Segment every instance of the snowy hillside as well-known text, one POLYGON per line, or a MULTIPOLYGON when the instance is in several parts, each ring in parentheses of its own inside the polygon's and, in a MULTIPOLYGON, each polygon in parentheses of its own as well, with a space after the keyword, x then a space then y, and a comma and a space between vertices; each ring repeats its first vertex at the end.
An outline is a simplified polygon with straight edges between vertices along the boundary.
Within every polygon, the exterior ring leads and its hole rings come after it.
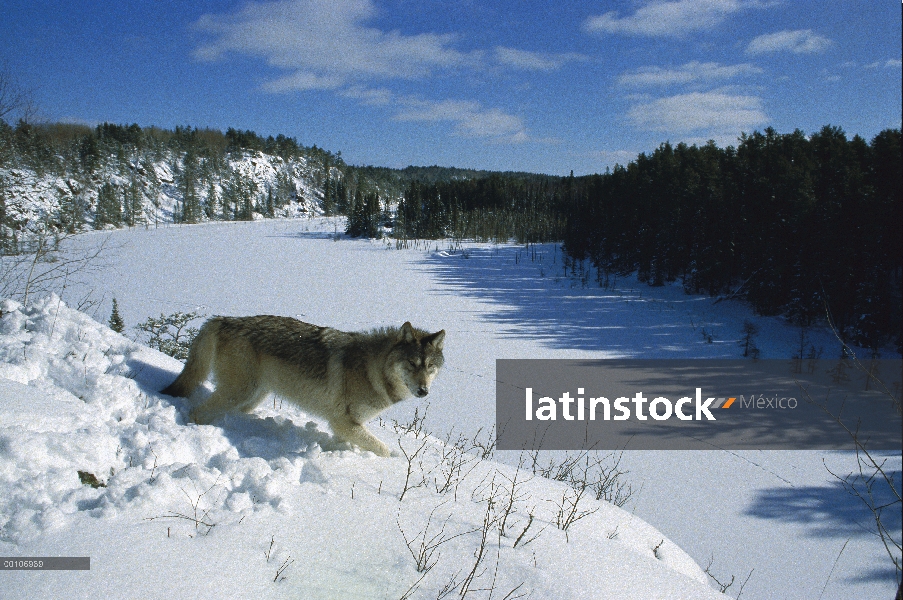
MULTIPOLYGON (((40 170, 25 165, 0 169, 0 181, 5 189, 8 216, 11 222, 38 223, 45 220, 58 221, 67 211, 80 210, 89 224, 94 223, 103 184, 111 184, 121 196, 125 219, 133 225, 151 225, 178 221, 186 199, 186 190, 179 177, 185 170, 186 154, 169 150, 160 150, 155 152, 134 152, 127 156, 105 155, 99 166, 87 176, 79 169, 71 168, 40 170)), ((233 182, 239 180, 245 188, 257 218, 262 218, 268 193, 278 189, 284 202, 273 211, 273 216, 290 217, 320 213, 323 196, 322 182, 323 166, 302 156, 295 156, 288 160, 261 152, 246 151, 240 154, 230 154, 225 164, 204 178, 205 185, 197 185, 193 191, 200 206, 212 214, 206 218, 221 218, 223 200, 233 182)), ((333 178, 341 175, 333 168, 333 178)))
POLYGON ((585 516, 561 530, 575 496, 572 488, 479 457, 462 444, 449 446, 414 429, 383 424, 373 430, 400 455, 384 460, 336 441, 326 428, 289 406, 263 406, 251 415, 230 417, 217 427, 187 424, 183 402, 155 393, 179 371, 181 363, 125 338, 51 296, 24 305, 5 299, 0 308, 0 554, 6 556, 91 556, 91 571, 6 572, 4 598, 178 597, 357 598, 435 598, 445 588, 449 597, 616 598, 717 598, 700 567, 670 540, 637 517, 610 504, 584 496, 574 510, 585 516))
MULTIPOLYGON (((106 322, 115 296, 129 337, 140 336, 135 326, 149 317, 181 311, 229 315, 278 314, 348 330, 399 325, 407 320, 430 331, 446 328, 445 365, 427 399, 401 402, 385 414, 386 421, 411 422, 415 410, 428 408, 425 428, 440 438, 489 430, 495 419, 495 359, 502 358, 739 358, 745 321, 758 326, 756 342, 763 358, 790 358, 804 343, 829 357, 839 351, 837 339, 825 328, 799 329, 781 318, 757 316, 743 303, 685 294, 679 284, 651 287, 632 277, 618 277, 602 288, 590 276, 565 274, 557 245, 474 244, 434 241, 399 250, 387 240, 351 240, 335 234, 344 229, 343 219, 317 218, 126 229, 75 236, 62 245, 67 255, 85 255, 103 247, 94 269, 72 274, 65 282, 64 303, 84 305, 96 321, 106 322)), ((728 594, 735 597, 748 576, 742 599, 891 598, 898 584, 888 554, 875 532, 871 513, 827 471, 844 474, 857 470, 853 452, 785 451, 624 451, 620 466, 634 493, 624 508, 653 527, 670 540, 725 583, 737 576, 728 594)), ((162 524, 144 519, 194 509, 182 488, 196 500, 216 479, 174 487, 170 504, 133 514, 105 531, 103 541, 74 525, 44 531, 39 510, 19 517, 42 532, 15 553, 68 554, 100 547, 108 559, 154 550, 147 542, 167 544, 166 526, 193 534, 193 525, 181 518, 165 519, 158 537, 145 538, 142 527, 162 524)), ((320 512, 350 497, 353 480, 355 503, 362 502, 358 463, 393 471, 366 477, 378 500, 392 491, 392 509, 368 544, 402 542, 394 513, 428 490, 420 487, 398 502, 407 466, 400 458, 378 464, 347 450, 340 456, 354 461, 345 479, 315 463, 328 481, 316 502, 296 503, 320 512)), ((310 420, 288 407, 263 404, 255 413, 259 428, 230 422, 213 439, 228 439, 242 459, 257 455, 278 472, 277 458, 299 459, 313 442, 284 417, 303 427, 310 420), (263 435, 270 416, 277 437, 263 435)), ((133 376, 141 415, 170 406, 152 393, 170 382, 180 366, 170 358, 143 349, 137 361, 150 365, 133 376)), ((163 451, 156 446, 172 436, 212 430, 177 424, 185 408, 177 403, 149 441, 114 440, 106 451, 115 460, 117 447, 149 445, 158 456, 167 451, 206 457, 204 436, 163 451)), ((170 580, 207 582, 218 568, 207 553, 208 572, 164 545, 159 571, 121 576, 167 579, 160 589, 171 592, 170 580)), ((274 534, 276 544, 293 540, 299 526, 296 512, 279 531, 254 531, 253 540, 230 538, 235 559, 218 555, 232 571, 243 569, 234 562, 266 551, 274 534)), ((34 451, 19 448, 18 453, 38 460, 50 446, 69 456, 65 443, 88 426, 64 427, 52 445, 38 435, 34 451)), ((432 598, 445 582, 432 581, 448 558, 460 569, 473 567, 450 550, 458 539, 442 545, 442 560, 419 593, 432 598)), ((609 524, 599 512, 574 524, 573 534, 592 528, 606 548, 609 524)), ((408 539, 422 531, 429 512, 442 500, 417 505, 422 521, 400 521, 408 539)), ((112 460, 76 466, 107 482, 110 467, 125 476, 112 460)), ((22 342, 8 342, 14 372, 28 364, 22 342)), ((12 399, 42 397, 32 386, 13 382, 12 399)), ((54 497, 37 484, 28 506, 48 506, 54 497)), ((128 356, 126 339, 113 335, 108 357, 128 356)), ((265 561, 267 584, 288 554, 297 559, 298 542, 274 565, 265 561)), ((19 418, 52 433, 50 417, 26 415, 19 418)), ((131 459, 153 472, 154 455, 145 449, 131 459)), ((900 451, 885 456, 890 472, 900 474, 900 451)), ((517 466, 519 453, 496 452, 495 460, 517 466)), ((99 522, 81 511, 68 518, 87 526, 99 522)), ((72 483, 71 466, 63 467, 72 486, 59 489, 100 494, 72 483)), ((541 539, 561 533, 551 524, 537 541, 523 548, 532 552, 541 539)), ((72 582, 72 576, 52 573, 39 581, 72 582)), ((81 363, 74 370, 83 383, 94 372, 81 363)), ((438 532, 447 512, 437 512, 429 531, 438 532)), ((394 448, 395 431, 373 427, 394 448)), ((396 560, 412 560, 404 544, 393 551, 396 560)), ((582 537, 572 535, 562 547, 571 553, 582 537)), ((415 568, 400 579, 407 587, 419 577, 415 568)), ((118 427, 114 418, 89 421, 94 425, 118 427)), ((327 426, 317 425, 314 441, 330 434, 327 426)), ((221 519, 205 539, 227 530, 221 519)), ((65 411, 53 423, 78 422, 65 411)), ((392 588, 381 597, 400 597, 404 589, 392 588)), ((536 497, 562 500, 556 483, 556 493, 536 497)), ((593 593, 606 594, 607 578, 593 593)), ((448 509, 461 510, 461 494, 448 509)), ((322 561, 334 560, 319 544, 322 561)), ((582 557, 568 564, 583 571, 582 557)), ((3 432, 25 436, 26 427, 3 432)), ((186 547, 185 553, 198 553, 198 545, 186 547)), ((889 522, 899 531, 899 514, 889 522)), ((473 559, 472 535, 466 554, 473 559)), ((225 448, 210 442, 214 454, 225 448)))

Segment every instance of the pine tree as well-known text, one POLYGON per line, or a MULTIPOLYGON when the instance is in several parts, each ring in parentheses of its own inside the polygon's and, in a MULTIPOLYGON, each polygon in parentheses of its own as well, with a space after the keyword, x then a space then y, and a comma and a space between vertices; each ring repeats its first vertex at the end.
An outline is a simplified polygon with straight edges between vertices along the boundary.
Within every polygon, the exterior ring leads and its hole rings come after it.
POLYGON ((334 185, 331 176, 331 164, 329 159, 327 158, 324 163, 325 180, 323 186, 323 201, 322 206, 324 216, 332 216, 335 212, 336 205, 335 207, 336 200, 333 189, 334 185))
POLYGON ((223 209, 224 217, 227 212, 227 204, 231 209, 234 220, 253 220, 254 199, 258 192, 257 183, 250 177, 246 177, 237 169, 232 169, 223 199, 223 209))
POLYGON ((84 223, 84 209, 82 201, 79 194, 58 190, 59 204, 59 214, 58 218, 63 230, 67 233, 76 233, 84 223))
POLYGON ((204 205, 204 213, 208 219, 212 220, 217 217, 218 199, 217 189, 213 180, 211 178, 208 188, 207 196, 204 205))
POLYGON ((154 157, 149 152, 142 160, 143 165, 147 180, 148 186, 148 195, 154 208, 154 219, 156 228, 158 222, 160 205, 161 183, 157 175, 155 165, 154 157))
POLYGON ((228 221, 237 220, 240 203, 241 189, 241 180, 240 173, 235 169, 229 167, 228 179, 224 180, 223 185, 223 192, 221 202, 221 218, 228 221))
POLYGON ((188 223, 198 223, 201 218, 201 209, 200 198, 197 190, 199 167, 198 158, 196 154, 193 150, 189 150, 185 155, 183 162, 183 166, 178 185, 179 188, 182 193, 182 207, 181 222, 188 223))
POLYGON ((242 199, 239 219, 249 221, 253 220, 253 200, 254 194, 251 187, 247 184, 254 184, 254 181, 244 181, 242 188, 242 199))
POLYGON ((122 318, 119 313, 117 301, 114 296, 112 303, 112 312, 108 324, 111 330, 121 333, 124 331, 124 323, 122 318))
POLYGON ((272 187, 267 186, 267 195, 265 209, 265 216, 269 217, 271 218, 275 216, 275 205, 272 187))
POLYGON ((8 229, 7 222, 8 221, 6 205, 5 179, 0 178, 0 255, 10 254, 15 250, 11 246, 11 240, 7 230, 8 229))
POLYGON ((297 194, 293 180, 290 167, 286 166, 276 174, 276 187, 274 195, 275 208, 281 208, 288 204, 297 194))
POLYGON ((743 324, 742 331, 743 337, 738 341, 738 345, 744 349, 743 354, 744 357, 751 357, 754 359, 758 358, 760 352, 755 342, 755 337, 759 332, 759 327, 749 320, 745 319, 743 324))
POLYGON ((80 140, 78 149, 79 161, 83 173, 87 175, 92 175, 99 165, 101 157, 96 138, 93 133, 90 133, 80 140))
POLYGON ((94 229, 102 229, 108 225, 113 225, 117 227, 121 224, 122 216, 122 208, 118 192, 116 186, 108 182, 103 185, 99 190, 95 214, 94 225, 94 229))
POLYGON ((382 213, 379 197, 376 193, 370 193, 364 198, 359 188, 355 194, 353 203, 349 211, 346 234, 353 237, 381 238, 381 233, 380 225, 382 213))
POLYGON ((129 186, 125 191, 124 207, 125 211, 125 222, 130 227, 134 227, 143 216, 143 195, 140 183, 136 177, 132 176, 129 186))

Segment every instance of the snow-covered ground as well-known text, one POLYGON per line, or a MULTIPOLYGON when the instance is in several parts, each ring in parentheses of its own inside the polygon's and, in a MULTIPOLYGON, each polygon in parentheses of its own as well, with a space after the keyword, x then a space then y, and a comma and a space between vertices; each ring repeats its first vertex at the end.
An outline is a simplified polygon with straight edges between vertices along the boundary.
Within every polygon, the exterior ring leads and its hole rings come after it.
MULTIPOLYGON (((184 407, 154 393, 173 379, 181 364, 97 325, 52 297, 26 306, 4 304, 0 374, 0 555, 91 555, 91 572, 8 573, 12 597, 167 596, 399 598, 420 577, 404 537, 439 534, 438 540, 481 527, 491 497, 510 489, 517 457, 497 452, 500 462, 478 461, 454 494, 436 492, 433 478, 442 471, 441 445, 430 439, 416 468, 429 480, 399 501, 407 469, 405 457, 381 460, 333 441, 329 429, 288 406, 263 405, 252 416, 230 419, 221 427, 186 425, 184 407), (77 470, 93 473, 107 486, 96 489, 80 484, 77 470), (284 579, 272 581, 285 560, 284 579)), ((654 289, 622 277, 607 288, 563 274, 561 255, 554 247, 468 245, 465 252, 450 252, 442 241, 398 251, 392 242, 335 239, 341 225, 325 218, 143 229, 81 235, 70 242, 93 247, 106 239, 103 269, 67 280, 66 300, 102 299, 94 316, 105 323, 113 295, 128 328, 159 313, 196 310, 209 315, 281 314, 348 330, 410 322, 429 330, 446 329, 446 364, 430 395, 426 429, 442 439, 450 430, 471 434, 494 423, 494 367, 496 358, 671 357, 737 357, 743 319, 756 321, 762 357, 789 357, 799 345, 799 331, 779 320, 755 317, 740 304, 684 295, 677 285, 654 289)), ((515 587, 534 598, 717 598, 700 564, 725 581, 735 574, 734 595, 751 570, 742 598, 890 598, 897 589, 885 550, 869 528, 869 516, 825 469, 846 473, 856 465, 850 452, 625 452, 621 458, 635 492, 623 510, 587 499, 587 509, 600 509, 573 525, 567 535, 554 526, 556 506, 568 488, 536 477, 525 483, 508 537, 492 537, 472 589, 494 586, 499 599, 515 587), (532 508, 539 537, 526 546, 512 547, 532 508)), ((460 583, 474 565, 481 532, 473 531, 437 546, 438 564, 421 580, 413 597, 433 598, 456 573, 460 583)), ((416 450, 423 440, 378 425, 373 428, 390 446, 416 450)), ((829 332, 812 330, 807 341, 830 357, 839 347, 829 332)), ((425 401, 403 402, 384 416, 406 422, 425 401)), ((900 471, 899 454, 888 463, 900 471)))
MULTIPOLYGON (((101 185, 108 182, 123 191, 133 184, 140 190, 139 198, 141 209, 133 218, 137 223, 154 225, 163 222, 172 223, 184 199, 183 192, 179 187, 176 171, 184 167, 184 155, 166 149, 155 156, 152 151, 143 156, 137 154, 121 160, 112 155, 103 157, 100 165, 89 176, 67 169, 59 173, 39 172, 26 166, 0 168, 0 180, 6 191, 8 216, 11 221, 39 223, 46 218, 57 219, 63 204, 77 202, 81 204, 88 222, 93 223, 101 185)), ((207 203, 212 189, 221 204, 230 173, 239 174, 248 188, 253 190, 252 201, 265 201, 267 190, 278 188, 280 177, 291 191, 285 205, 275 211, 277 216, 291 217, 318 212, 323 193, 316 180, 323 175, 323 167, 304 157, 295 157, 288 161, 259 151, 230 155, 221 174, 212 177, 196 191, 200 202, 207 203)))

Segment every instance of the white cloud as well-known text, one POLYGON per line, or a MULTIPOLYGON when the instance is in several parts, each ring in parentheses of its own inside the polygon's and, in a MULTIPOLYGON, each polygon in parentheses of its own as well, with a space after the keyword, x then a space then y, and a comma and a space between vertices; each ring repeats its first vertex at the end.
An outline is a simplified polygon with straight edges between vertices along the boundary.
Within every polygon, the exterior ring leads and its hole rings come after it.
POLYGON ((584 29, 589 32, 604 34, 618 33, 635 35, 680 37, 692 32, 711 29, 717 26, 729 16, 744 9, 760 6, 760 2, 753 2, 746 0, 678 0, 666 1, 656 0, 646 4, 631 15, 620 17, 618 11, 610 11, 598 16, 591 17, 584 22, 584 29))
POLYGON ((594 159, 599 161, 604 165, 611 167, 617 164, 625 165, 636 158, 639 153, 634 151, 622 150, 601 150, 599 151, 592 152, 588 155, 594 159))
POLYGON ((533 52, 499 46, 495 48, 496 60, 503 65, 526 70, 554 71, 568 62, 586 60, 585 56, 575 53, 565 53, 553 54, 533 52))
POLYGON ((887 68, 894 68, 899 69, 903 66, 903 62, 899 59, 889 59, 885 61, 875 61, 864 66, 868 69, 887 68))
POLYGON ((269 91, 332 89, 343 84, 376 78, 395 78, 410 79, 429 76, 437 70, 477 65, 482 57, 480 52, 464 53, 452 47, 456 36, 431 34, 403 35, 397 32, 386 32, 363 25, 376 14, 372 0, 279 0, 274 2, 248 3, 237 13, 230 15, 204 15, 195 24, 198 29, 212 34, 213 39, 196 50, 193 55, 200 60, 219 60, 231 52, 262 56, 270 65, 291 71, 288 75, 266 84, 263 88, 269 91))
POLYGON ((481 109, 480 103, 473 101, 447 100, 443 101, 430 101, 408 97, 401 100, 404 110, 395 116, 396 120, 405 121, 424 121, 429 122, 447 120, 458 120, 467 115, 473 114, 481 109))
POLYGON ((760 54, 787 51, 799 54, 816 53, 823 51, 832 45, 833 41, 808 29, 806 30, 786 30, 770 34, 761 35, 753 39, 749 44, 746 50, 747 54, 760 54))
POLYGON ((393 111, 392 119, 402 122, 448 122, 456 136, 482 138, 499 143, 556 142, 530 137, 522 118, 472 100, 428 100, 390 90, 392 80, 426 79, 463 69, 484 69, 490 59, 502 67, 536 71, 553 71, 570 61, 587 60, 584 56, 573 53, 551 54, 497 46, 492 53, 476 50, 464 52, 454 47, 459 37, 452 35, 424 34, 408 35, 367 26, 377 14, 373 0, 272 0, 246 3, 233 14, 205 14, 195 24, 195 28, 210 35, 209 39, 194 51, 193 56, 200 61, 221 61, 232 53, 259 57, 284 73, 263 83, 260 89, 272 93, 317 90, 326 90, 369 106, 381 106, 393 111))
POLYGON ((380 106, 392 103, 394 96, 390 90, 384 88, 374 89, 366 88, 362 86, 351 86, 341 91, 341 95, 359 100, 364 104, 374 106, 380 106))
POLYGON ((298 71, 289 75, 267 82, 262 85, 262 89, 268 92, 276 93, 300 90, 331 90, 342 86, 345 81, 343 77, 332 75, 319 75, 304 71, 298 71))
POLYGON ((722 91, 696 92, 676 95, 633 106, 628 113, 629 120, 637 127, 647 130, 681 134, 695 132, 703 132, 710 133, 712 137, 736 133, 763 124, 768 120, 763 108, 761 99, 755 96, 730 94, 722 91))
MULTIPOLYGON (((234 53, 263 57, 269 65, 285 70, 286 74, 264 83, 261 89, 272 93, 313 90, 329 90, 367 105, 392 107, 395 121, 426 122, 451 122, 455 135, 513 143, 532 141, 521 118, 471 100, 425 100, 409 95, 400 95, 384 87, 370 87, 371 82, 428 78, 440 72, 462 68, 481 68, 485 57, 482 51, 462 52, 453 47, 457 36, 429 34, 405 35, 395 31, 387 32, 364 25, 376 15, 373 0, 278 0, 245 4, 239 12, 229 15, 204 15, 195 23, 196 28, 211 34, 212 39, 193 52, 197 60, 216 61, 234 53)), ((583 58, 575 54, 541 54, 500 47, 495 52, 496 59, 504 66, 535 70, 553 70, 568 61, 583 58)))
POLYGON ((402 97, 397 100, 402 108, 393 118, 399 121, 414 121, 431 122, 448 121, 454 123, 456 134, 466 137, 483 137, 516 143, 531 141, 521 118, 504 112, 496 108, 486 108, 478 102, 457 100, 433 101, 409 97, 402 97))
POLYGON ((762 69, 752 64, 723 65, 719 63, 694 61, 677 67, 667 68, 648 66, 621 75, 617 80, 622 87, 645 89, 657 87, 682 86, 704 90, 683 93, 656 99, 645 93, 629 94, 625 99, 634 103, 627 114, 628 121, 638 128, 682 137, 682 142, 703 144, 711 138, 720 144, 733 144, 739 132, 767 121, 761 98, 738 91, 750 86, 724 85, 708 90, 712 83, 727 81, 746 75, 763 73, 762 69), (685 134, 695 134, 691 139, 685 134))
POLYGON ((716 62, 703 62, 693 61, 674 68, 664 68, 656 66, 641 67, 633 71, 620 75, 617 80, 620 85, 627 87, 648 87, 695 83, 709 83, 714 81, 731 79, 744 75, 758 74, 763 72, 761 68, 749 63, 733 65, 723 65, 716 62))
POLYGON ((511 141, 521 142, 529 140, 521 118, 506 113, 496 108, 478 110, 472 113, 467 114, 462 118, 458 119, 456 127, 459 134, 471 137, 486 137, 505 138, 511 141))

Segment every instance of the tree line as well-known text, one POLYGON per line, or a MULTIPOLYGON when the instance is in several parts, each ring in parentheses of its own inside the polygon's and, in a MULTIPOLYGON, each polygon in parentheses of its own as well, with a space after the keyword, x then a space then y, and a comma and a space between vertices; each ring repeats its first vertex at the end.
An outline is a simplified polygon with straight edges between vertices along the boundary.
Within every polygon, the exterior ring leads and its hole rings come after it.
MULTIPOLYGON (((250 131, 177 127, 171 130, 133 125, 18 124, 14 127, 0 119, 0 169, 17 167, 67 178, 54 210, 42 216, 44 226, 51 231, 74 233, 86 227, 132 226, 160 218, 159 204, 162 188, 177 203, 169 218, 178 223, 271 217, 300 195, 299 180, 317 187, 320 213, 348 216, 346 233, 353 236, 459 240, 537 242, 561 242, 571 261, 588 261, 601 275, 634 273, 652 286, 680 280, 686 292, 745 299, 762 315, 782 314, 803 327, 828 318, 848 341, 874 348, 901 341, 901 282, 903 275, 903 184, 901 180, 901 130, 884 130, 869 142, 830 125, 809 136, 798 130, 784 135, 772 129, 741 136, 736 146, 665 144, 603 174, 578 177, 480 171, 442 167, 352 167, 335 154, 282 135, 264 137, 250 131), (259 151, 282 160, 274 178, 263 180, 234 167, 230 161, 259 151), (167 164, 173 179, 160 182, 155 165, 167 164)), ((25 225, 0 171, 0 252, 22 251, 25 225)))
POLYGON ((903 187, 901 183, 901 130, 884 130, 869 143, 857 135, 849 139, 840 128, 827 126, 807 138, 801 131, 781 135, 772 129, 742 136, 737 147, 666 145, 604 175, 586 178, 570 209, 564 241, 565 250, 576 259, 588 259, 603 272, 637 272, 640 279, 656 286, 679 278, 687 292, 744 298, 762 315, 783 314, 802 327, 828 318, 848 340, 875 349, 889 342, 901 343, 901 279, 903 275, 903 187))
POLYGON ((203 129, 177 126, 174 130, 104 123, 94 127, 63 123, 32 124, 23 120, 13 126, 0 119, 0 169, 8 169, 0 177, 0 251, 17 252, 27 231, 36 227, 49 231, 74 233, 86 227, 103 228, 155 223, 165 219, 175 223, 197 223, 204 220, 251 220, 255 214, 271 217, 293 200, 301 200, 300 181, 324 192, 319 200, 327 214, 338 213, 346 195, 344 173, 348 169, 340 155, 315 147, 306 147, 283 135, 263 137, 251 131, 203 129), (37 224, 22 216, 21 199, 10 195, 9 169, 29 170, 38 178, 62 178, 52 209, 45 210, 37 224), (260 178, 233 164, 259 152, 278 158, 276 177, 260 178), (167 196, 175 201, 175 208, 165 217, 161 210, 161 199, 167 196), (171 179, 162 180, 159 172, 161 166, 171 179))
MULTIPOLYGON (((901 130, 884 130, 868 142, 859 136, 848 138, 841 128, 827 126, 809 137, 799 130, 783 135, 772 129, 741 136, 737 147, 719 148, 713 141, 703 146, 667 143, 601 175, 559 177, 517 174, 488 174, 467 179, 409 182, 397 206, 391 231, 395 238, 459 238, 527 242, 561 241, 570 259, 590 262, 601 275, 637 273, 640 280, 656 286, 679 280, 687 292, 744 299, 761 315, 782 314, 801 327, 829 319, 847 341, 876 349, 890 343, 901 344, 901 281, 903 277, 903 186, 901 182, 901 130)), ((386 217, 374 211, 367 216, 372 224, 386 217)))

